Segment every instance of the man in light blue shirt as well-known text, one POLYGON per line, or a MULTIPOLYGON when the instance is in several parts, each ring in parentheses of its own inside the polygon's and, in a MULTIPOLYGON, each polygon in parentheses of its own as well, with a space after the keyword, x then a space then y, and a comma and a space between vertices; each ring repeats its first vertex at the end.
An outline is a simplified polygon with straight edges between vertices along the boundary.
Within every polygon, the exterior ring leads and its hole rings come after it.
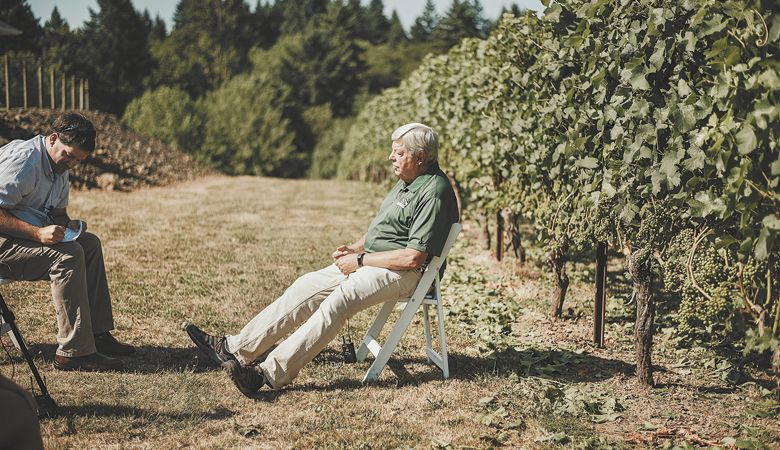
POLYGON ((54 367, 61 370, 116 370, 122 367, 122 361, 109 355, 120 356, 132 353, 133 347, 119 342, 109 333, 114 327, 111 303, 100 240, 94 234, 86 232, 84 222, 70 219, 67 212, 69 196, 69 170, 88 157, 95 147, 96 132, 91 122, 79 113, 64 113, 53 122, 51 134, 44 136, 40 135, 26 141, 15 140, 0 149, 0 277, 18 280, 49 280, 58 323, 58 348, 55 355, 54 367), (81 226, 83 231, 76 239, 66 238, 66 230, 73 235, 81 226))

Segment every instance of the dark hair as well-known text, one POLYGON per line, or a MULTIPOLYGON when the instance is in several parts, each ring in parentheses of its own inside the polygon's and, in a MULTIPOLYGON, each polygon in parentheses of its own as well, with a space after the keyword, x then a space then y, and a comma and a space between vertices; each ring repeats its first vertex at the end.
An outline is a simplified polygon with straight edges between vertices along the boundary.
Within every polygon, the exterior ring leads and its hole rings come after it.
POLYGON ((95 148, 96 131, 91 121, 81 114, 72 112, 65 112, 55 119, 51 125, 51 133, 58 133, 59 138, 63 144, 77 148, 90 154, 95 148))

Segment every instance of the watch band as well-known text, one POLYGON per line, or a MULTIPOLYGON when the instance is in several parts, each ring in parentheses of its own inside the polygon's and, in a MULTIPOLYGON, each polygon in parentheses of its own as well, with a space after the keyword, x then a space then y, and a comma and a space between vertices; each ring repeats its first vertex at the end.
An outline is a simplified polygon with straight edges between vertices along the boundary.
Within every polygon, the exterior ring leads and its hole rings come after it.
POLYGON ((363 261, 364 255, 365 257, 365 252, 362 252, 358 254, 357 259, 358 267, 362 267, 364 266, 363 261))

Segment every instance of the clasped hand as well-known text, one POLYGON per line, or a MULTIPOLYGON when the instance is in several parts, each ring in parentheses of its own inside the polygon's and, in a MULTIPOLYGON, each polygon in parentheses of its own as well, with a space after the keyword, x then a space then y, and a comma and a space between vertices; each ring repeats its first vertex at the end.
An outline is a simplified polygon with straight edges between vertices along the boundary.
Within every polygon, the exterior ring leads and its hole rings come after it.
POLYGON ((335 261, 335 264, 344 275, 348 275, 351 273, 356 271, 358 267, 357 260, 357 256, 354 250, 345 245, 342 245, 335 250, 332 255, 335 261))

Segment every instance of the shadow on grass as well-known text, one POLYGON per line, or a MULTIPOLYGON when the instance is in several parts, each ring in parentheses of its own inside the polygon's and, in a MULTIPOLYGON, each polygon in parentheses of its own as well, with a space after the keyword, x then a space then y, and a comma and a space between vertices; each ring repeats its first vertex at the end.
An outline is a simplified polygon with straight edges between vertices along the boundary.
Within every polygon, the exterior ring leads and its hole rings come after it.
POLYGON ((113 405, 101 403, 89 403, 81 405, 60 405, 57 409, 57 415, 51 419, 59 419, 64 418, 67 424, 66 434, 73 434, 77 432, 75 419, 83 417, 95 417, 121 419, 127 418, 143 420, 152 423, 164 423, 175 422, 179 423, 209 420, 219 420, 232 417, 237 413, 225 408, 218 408, 210 412, 191 413, 187 412, 164 412, 121 405, 113 405))
MULTIPOLYGON (((220 369, 194 346, 182 348, 178 347, 146 346, 136 346, 135 354, 119 358, 125 363, 124 373, 159 373, 165 371, 181 372, 185 371, 198 373, 220 369)), ((53 344, 36 344, 31 346, 31 351, 36 358, 42 358, 45 365, 53 363, 54 355, 57 346, 53 344)))
MULTIPOLYGON (((522 377, 532 376, 570 383, 581 383, 605 380, 620 374, 628 376, 633 375, 634 367, 620 360, 608 359, 561 350, 542 350, 531 348, 521 350, 509 349, 486 357, 475 357, 454 353, 449 354, 450 379, 459 380, 478 380, 486 375, 507 377, 513 374, 522 377)), ((379 380, 364 384, 357 378, 341 378, 328 383, 314 382, 303 384, 296 384, 280 390, 262 390, 253 397, 257 400, 264 401, 274 401, 287 390, 303 392, 335 390, 333 389, 352 390, 365 386, 392 387, 414 386, 443 380, 441 370, 436 366, 428 363, 425 357, 403 357, 390 359, 386 368, 393 372, 395 377, 383 377, 379 380), (412 365, 426 365, 428 370, 416 371, 413 375, 406 367, 412 365)), ((341 360, 338 352, 326 351, 317 356, 314 362, 337 362, 341 360)), ((372 361, 368 360, 359 364, 361 369, 367 371, 372 361)))

